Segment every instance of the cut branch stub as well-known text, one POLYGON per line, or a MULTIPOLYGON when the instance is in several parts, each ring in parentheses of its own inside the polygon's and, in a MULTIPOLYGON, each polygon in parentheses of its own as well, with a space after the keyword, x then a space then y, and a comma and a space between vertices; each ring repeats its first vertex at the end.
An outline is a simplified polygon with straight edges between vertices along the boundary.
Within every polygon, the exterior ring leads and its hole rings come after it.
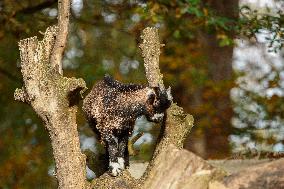
POLYGON ((15 100, 24 102, 29 104, 31 102, 31 98, 30 100, 29 97, 24 88, 24 87, 21 89, 19 89, 17 88, 14 93, 14 98, 15 100))
POLYGON ((160 47, 165 46, 161 44, 160 45, 159 39, 158 30, 157 28, 153 28, 147 27, 142 31, 142 35, 141 36, 142 42, 139 46, 142 52, 142 55, 144 59, 144 65, 147 79, 150 86, 153 87, 160 86, 162 90, 163 89, 165 88, 163 82, 163 77, 160 71, 159 67, 159 63, 160 47))
MULTIPOLYGON (((48 27, 45 33, 43 41, 38 41, 37 37, 33 37, 19 41, 19 45, 21 61, 21 70, 23 77, 24 83, 24 87, 20 90, 16 90, 15 97, 20 96, 18 95, 22 93, 21 98, 15 98, 24 102, 29 102, 33 101, 37 98, 42 95, 41 93, 42 89, 46 87, 45 78, 47 78, 51 71, 49 63, 49 57, 54 44, 54 40, 57 33, 57 29, 57 26, 48 27)), ((55 78, 57 74, 55 72, 53 78, 55 78)))

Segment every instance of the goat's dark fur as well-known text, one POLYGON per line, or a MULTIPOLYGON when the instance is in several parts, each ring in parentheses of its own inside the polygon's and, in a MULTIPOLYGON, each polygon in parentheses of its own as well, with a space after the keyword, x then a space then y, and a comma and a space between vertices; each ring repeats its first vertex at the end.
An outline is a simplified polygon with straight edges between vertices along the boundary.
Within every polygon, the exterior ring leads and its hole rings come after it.
POLYGON ((85 97, 83 104, 83 109, 90 125, 93 130, 106 145, 109 156, 109 161, 110 173, 116 177, 128 164, 129 160, 127 146, 129 137, 132 133, 136 118, 145 115, 149 121, 158 122, 162 121, 165 111, 170 105, 172 99, 169 91, 163 91, 158 87, 150 87, 134 84, 123 84, 109 76, 105 76, 104 79, 96 83, 89 94, 85 97))

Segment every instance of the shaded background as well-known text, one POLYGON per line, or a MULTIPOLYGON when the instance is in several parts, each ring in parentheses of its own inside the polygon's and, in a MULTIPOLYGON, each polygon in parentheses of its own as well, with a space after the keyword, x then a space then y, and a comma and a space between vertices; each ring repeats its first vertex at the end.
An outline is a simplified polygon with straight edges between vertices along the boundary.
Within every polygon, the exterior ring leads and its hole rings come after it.
MULTIPOLYGON (((124 82, 146 83, 142 59, 138 47, 140 32, 147 26, 159 27, 161 42, 167 45, 161 50, 160 65, 166 86, 171 86, 174 100, 195 118, 195 125, 185 145, 186 148, 207 159, 226 158, 236 152, 251 149, 262 151, 283 151, 284 128, 283 124, 284 66, 283 61, 284 53, 282 49, 284 33, 284 18, 283 14, 284 4, 282 0, 162 0, 158 1, 120 0, 72 0, 72 14, 68 44, 63 62, 64 75, 83 78, 89 88, 107 73, 124 82)), ((0 110, 0 188, 57 188, 53 175, 54 165, 49 137, 40 120, 29 106, 13 101, 14 88, 23 86, 19 65, 19 54, 17 42, 21 39, 36 35, 41 38, 42 34, 49 25, 56 24, 57 8, 57 0, 0 0, 0 110)), ((134 132, 146 132, 137 142, 135 146, 139 152, 133 159, 145 162, 150 159, 155 138, 160 128, 140 118, 137 122, 134 132)), ((78 124, 82 149, 90 149, 95 152, 100 151, 95 145, 96 141, 81 112, 78 112, 78 124)), ((96 176, 89 170, 88 178, 96 176)))

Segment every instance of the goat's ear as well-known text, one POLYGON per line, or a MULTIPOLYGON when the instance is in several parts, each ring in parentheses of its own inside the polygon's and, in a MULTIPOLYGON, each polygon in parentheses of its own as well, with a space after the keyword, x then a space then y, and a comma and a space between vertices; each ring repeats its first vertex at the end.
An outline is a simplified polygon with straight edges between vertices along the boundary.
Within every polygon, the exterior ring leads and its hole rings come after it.
POLYGON ((155 97, 156 96, 153 90, 151 88, 147 93, 147 103, 152 105, 154 103, 155 97))
POLYGON ((167 91, 166 89, 167 99, 172 102, 173 100, 173 98, 171 92, 171 87, 168 87, 167 91))

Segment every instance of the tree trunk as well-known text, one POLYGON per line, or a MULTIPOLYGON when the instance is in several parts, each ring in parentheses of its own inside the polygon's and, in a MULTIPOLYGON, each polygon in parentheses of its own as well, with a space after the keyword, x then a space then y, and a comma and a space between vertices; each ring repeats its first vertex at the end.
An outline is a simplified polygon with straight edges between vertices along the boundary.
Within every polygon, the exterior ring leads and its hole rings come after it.
POLYGON ((55 26, 47 28, 44 37, 42 41, 38 41, 37 36, 19 41, 19 45, 21 60, 21 71, 23 76, 24 86, 20 89, 16 89, 15 94, 15 99, 30 104, 38 115, 43 121, 49 133, 51 141, 56 167, 56 177, 58 181, 58 188, 71 189, 84 189, 89 187, 86 181, 86 167, 85 156, 81 153, 76 121, 77 104, 82 92, 87 88, 83 79, 67 78, 62 76, 62 65, 61 60, 67 37, 68 31, 69 14, 70 4, 69 0, 58 1, 59 5, 59 27, 55 26))
MULTIPOLYGON (((209 34, 206 32, 201 31, 199 37, 199 41, 202 45, 202 52, 207 59, 207 67, 209 78, 209 80, 212 84, 201 89, 201 93, 199 88, 193 96, 197 98, 192 98, 192 105, 193 111, 196 107, 200 107, 204 104, 211 105, 210 113, 207 112, 196 117, 196 125, 206 128, 203 132, 204 136, 199 133, 192 133, 187 143, 187 148, 201 155, 205 158, 224 158, 230 154, 230 147, 228 138, 232 130, 231 126, 232 110, 230 96, 230 92, 232 84, 232 68, 233 46, 220 47, 217 37, 217 33, 209 34), (194 146, 198 146, 193 139, 198 139, 197 143, 203 143, 204 149, 194 149, 194 146), (199 93, 210 94, 209 97, 203 97, 199 93), (215 94, 214 90, 222 89, 220 92, 215 94), (202 137, 204 141, 199 141, 202 137), (207 122, 207 125, 202 124, 207 122)), ((204 3, 208 3, 216 12, 218 15, 236 19, 238 16, 238 0, 203 0, 204 3)), ((228 36, 233 37, 233 32, 228 36)))

